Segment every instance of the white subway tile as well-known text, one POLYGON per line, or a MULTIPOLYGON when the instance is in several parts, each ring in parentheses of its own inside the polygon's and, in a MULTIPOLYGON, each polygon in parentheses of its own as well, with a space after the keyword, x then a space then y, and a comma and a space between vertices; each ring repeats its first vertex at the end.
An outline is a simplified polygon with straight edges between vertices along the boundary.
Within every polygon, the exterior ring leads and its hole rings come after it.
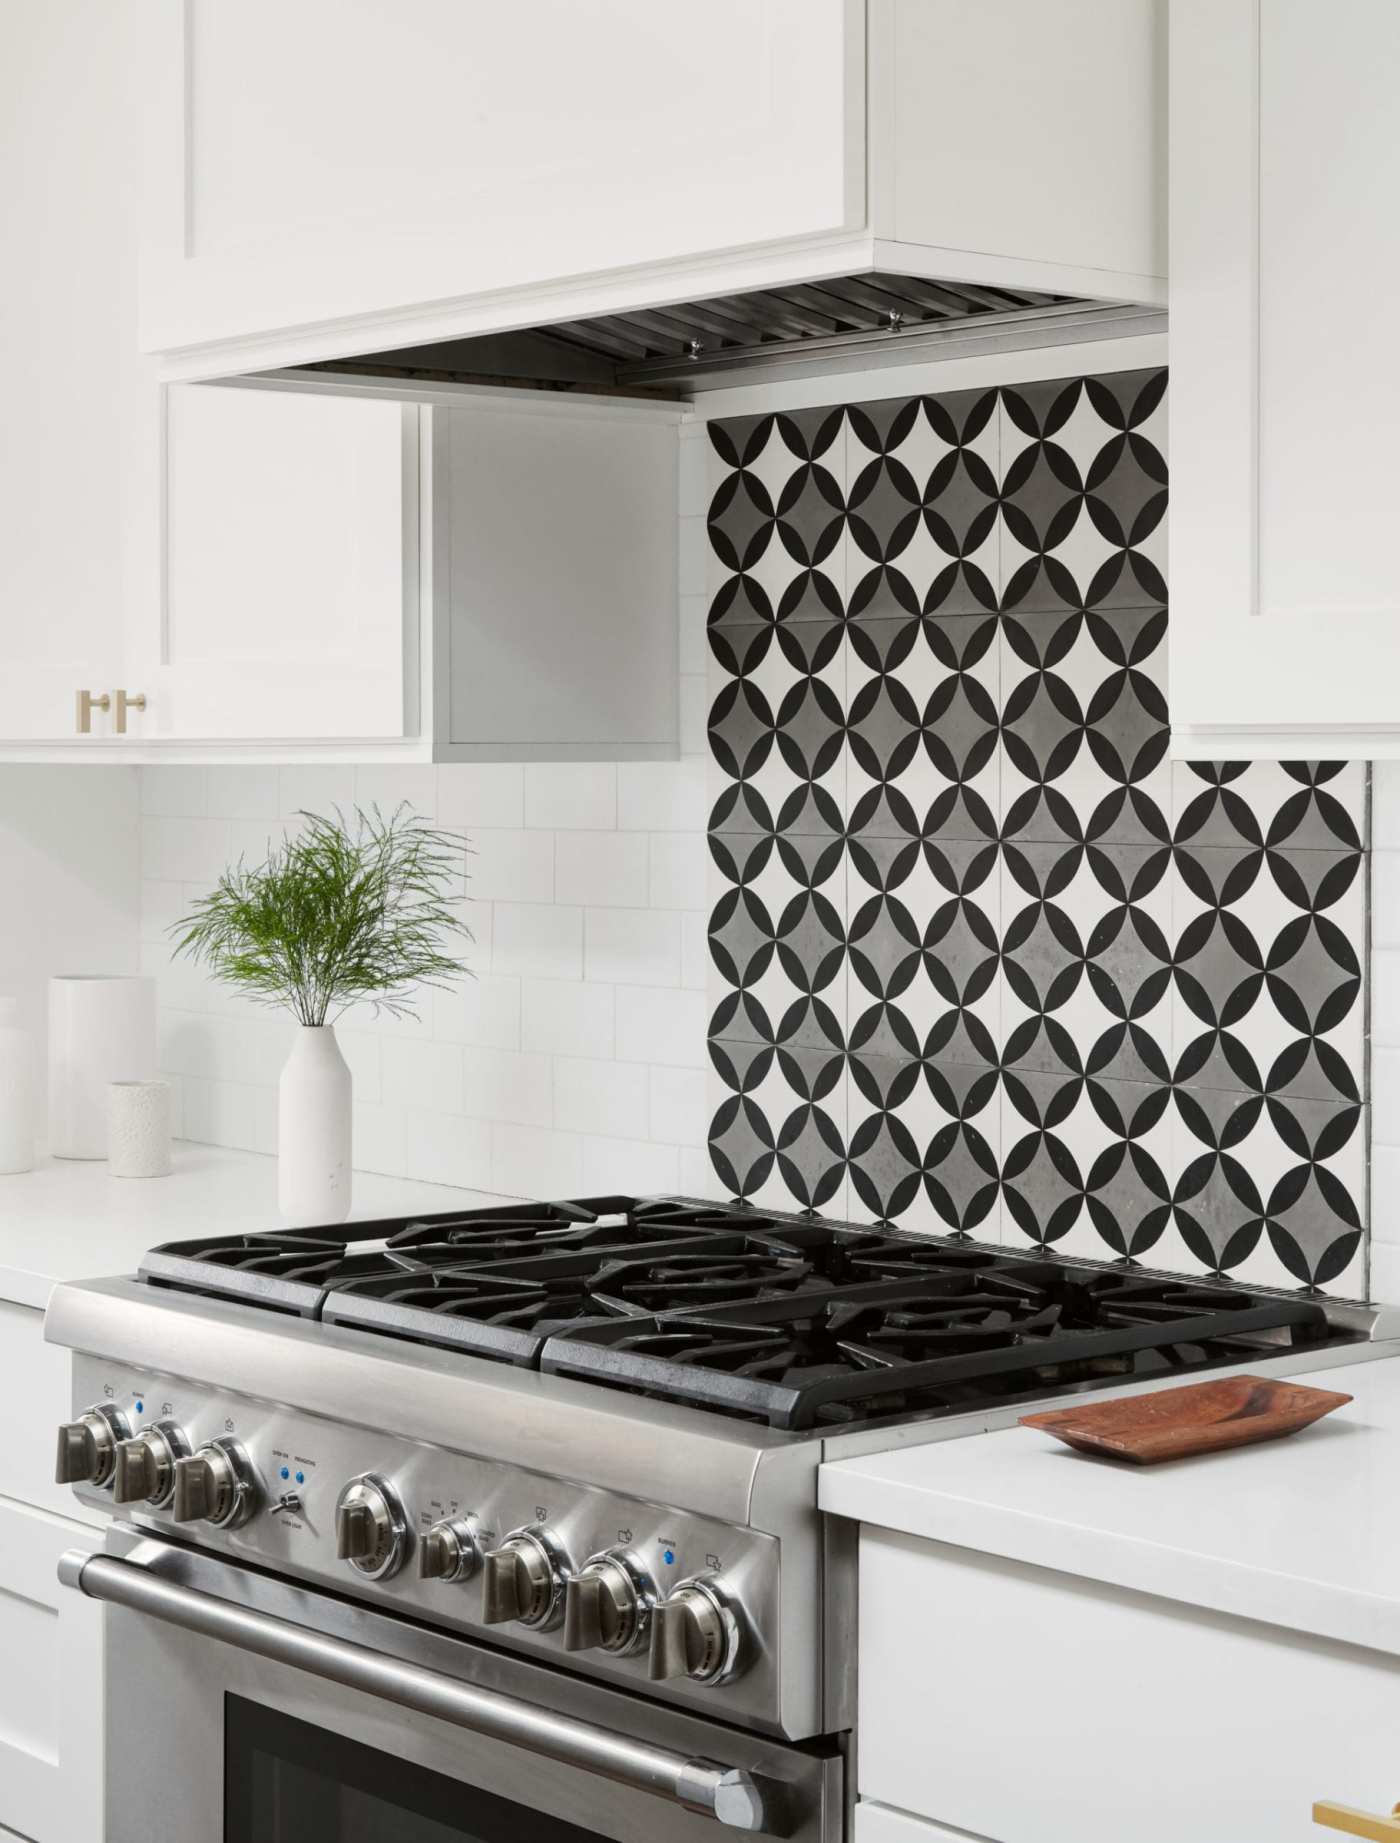
POLYGON ((647 1071, 644 1066, 596 1059, 560 1058, 554 1062, 554 1090, 555 1124, 561 1129, 593 1134, 636 1136, 644 1130, 647 1106, 647 1071))
POLYGON ((362 1104, 357 1101, 353 1111, 353 1163, 355 1169, 395 1176, 409 1176, 406 1147, 406 1113, 402 1108, 373 1104, 362 1104))
POLYGON ((667 833, 651 834, 649 900, 653 908, 696 910, 703 908, 707 894, 708 846, 704 833, 667 833))
POLYGON ((468 862, 468 889, 477 900, 548 904, 554 900, 554 841, 551 833, 518 829, 495 829, 476 834, 468 862))
POLYGON ((147 941, 171 944, 170 928, 189 913, 190 902, 186 894, 186 885, 178 881, 148 879, 142 881, 140 896, 141 907, 140 916, 142 938, 147 941))
POLYGON ((241 860, 250 868, 256 868, 266 863, 274 851, 279 851, 284 847, 287 835, 286 828, 281 820, 242 819, 228 821, 227 865, 231 868, 241 860))
POLYGON ((459 981, 433 995, 431 1015, 434 1035, 445 1040, 478 1047, 511 1049, 520 1046, 520 979, 502 976, 494 972, 459 981))
POLYGON ((281 815, 279 772, 276 766, 250 765, 215 765, 207 770, 207 811, 212 816, 230 819, 276 821, 281 815))
POLYGON ((728 1200, 728 1194, 714 1169, 708 1150, 682 1146, 680 1150, 680 1172, 679 1187, 681 1194, 705 1199, 728 1200))
POLYGON ((709 1121, 706 1074, 701 1068, 653 1067, 649 1071, 649 1136, 654 1140, 696 1148, 705 1146, 709 1121))
POLYGON ((385 1037, 381 1042, 381 1096, 386 1105, 451 1113, 462 1111, 463 1094, 462 1049, 459 1044, 426 1038, 414 1040, 385 1037))
POLYGON ((139 768, 141 814, 145 817, 158 816, 199 817, 208 814, 208 769, 198 766, 158 765, 139 768))
POLYGON ((549 1055, 611 1057, 615 1034, 615 994, 613 986, 583 982, 526 979, 522 984, 522 1042, 524 1049, 549 1055))
POLYGON ((405 1172, 416 1180, 475 1188, 489 1188, 491 1165, 491 1128, 484 1122, 468 1120, 458 1114, 411 1109, 405 1115, 405 1172))
POLYGON ((557 900, 589 906, 645 907, 648 900, 648 839, 644 833, 602 832, 560 832, 555 839, 555 872, 557 900))
POLYGON ((707 678, 704 672, 682 674, 679 681, 680 749, 684 757, 702 757, 708 754, 708 715, 707 678))
POLYGON ((586 946, 585 963, 587 978, 618 984, 677 986, 681 977, 680 920, 676 913, 613 909, 590 909, 586 916, 586 946))
POLYGON ((705 518, 709 508, 709 468, 710 446, 707 430, 696 425, 681 430, 678 455, 678 504, 680 516, 705 518))
POLYGON ((656 832, 690 832, 704 834, 707 820, 707 764, 701 760, 680 759, 673 761, 637 762, 618 764, 618 825, 623 829, 656 832))
POLYGON ((437 787, 438 819, 445 827, 473 832, 480 828, 519 828, 524 822, 524 766, 517 763, 445 763, 439 765, 437 787))
MULTIPOLYGON (((1400 1247, 1400 1148, 1376 1143, 1371 1148, 1371 1229, 1373 1245, 1383 1243, 1391 1247, 1400 1247)), ((1400 1304, 1400 1294, 1396 1294, 1396 1302, 1400 1304)))
POLYGON ((700 910, 682 915, 682 983, 687 989, 706 991, 711 961, 708 939, 709 918, 706 911, 700 910))
POLYGON ((1373 1045, 1371 1060, 1371 1115, 1374 1144, 1400 1148, 1400 1048, 1373 1045))
POLYGON ((491 1127, 491 1188, 505 1195, 546 1200, 577 1194, 582 1186, 582 1141, 578 1136, 540 1128, 498 1123, 491 1127))
POLYGON ((554 829, 610 829, 616 825, 617 799, 617 777, 614 763, 531 763, 525 765, 524 796, 526 826, 554 829))
POLYGON ((686 595, 679 598, 678 615, 678 665, 680 674, 706 675, 709 663, 708 618, 709 601, 705 595, 686 595))
POLYGON ((1373 1240, 1369 1247, 1369 1277, 1368 1298, 1375 1303, 1394 1304, 1400 1303, 1400 1246, 1393 1246, 1373 1240))
POLYGON ((337 1026, 337 1041, 352 1076, 355 1104, 371 1105, 380 1103, 383 1095, 382 1073, 385 1039, 373 1032, 337 1026))
POLYGON ((294 764, 279 769, 279 807, 284 820, 289 822, 302 812, 332 819, 337 809, 348 818, 356 805, 354 768, 348 765, 324 765, 294 764))
POLYGON ((551 1061, 546 1055, 472 1048, 462 1051, 464 1082, 462 1111, 476 1120, 549 1127, 552 1117, 551 1061))
POLYGON ((367 812, 376 807, 384 818, 392 816, 400 806, 406 805, 416 814, 431 821, 436 818, 437 774, 433 764, 395 764, 358 765, 354 772, 354 796, 356 805, 367 812))
POLYGON ((584 1136, 579 1141, 581 1162, 580 1179, 582 1189, 587 1193, 611 1192, 634 1193, 674 1193, 679 1187, 679 1152, 677 1148, 632 1139, 584 1136))
POLYGON ((617 996, 617 1054, 624 1060, 644 1061, 664 1066, 702 1069, 706 1067, 706 1004, 703 992, 620 987, 617 996))
POLYGON ((1400 949, 1384 948, 1374 950, 1371 959, 1371 1030, 1373 1044, 1384 1047, 1400 1047, 1400 949))
POLYGON ((706 593, 710 551, 706 517, 702 513, 683 515, 678 521, 678 578, 679 594, 683 597, 702 595, 706 593))
POLYGON ((1400 849, 1400 761, 1375 762, 1372 769, 1372 845, 1378 849, 1400 849))
POLYGON ((141 867, 143 877, 158 880, 213 884, 228 866, 229 822, 215 819, 152 815, 143 820, 141 831, 141 867))
POLYGON ((278 1090, 269 1086, 257 1086, 252 1091, 252 1116, 253 1149, 263 1154, 275 1156, 278 1149, 278 1090))
POLYGON ((576 907, 553 907, 542 904, 500 903, 495 904, 493 944, 493 971, 520 977, 541 978, 580 978, 583 973, 583 911, 576 907))
POLYGON ((184 1092, 184 1132, 186 1140, 246 1150, 255 1150, 254 1107, 255 1090, 251 1087, 220 1080, 216 1081, 187 1078, 182 1084, 184 1092))
POLYGON ((1373 948, 1400 948, 1400 850, 1375 850, 1371 859, 1371 935, 1373 948))

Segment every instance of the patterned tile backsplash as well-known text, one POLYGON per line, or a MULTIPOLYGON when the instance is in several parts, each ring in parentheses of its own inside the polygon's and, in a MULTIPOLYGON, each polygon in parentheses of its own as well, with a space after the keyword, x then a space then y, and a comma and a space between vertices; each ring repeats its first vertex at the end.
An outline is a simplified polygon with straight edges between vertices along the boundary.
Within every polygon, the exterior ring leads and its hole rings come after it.
POLYGON ((1366 1293, 1367 1110, 1363 973, 1366 934, 1367 780, 1364 764, 1173 764, 1167 759, 1165 371, 1152 369, 717 421, 710 425, 712 868, 710 1019, 711 1158, 724 1191, 762 1201, 1165 1268, 1360 1297, 1366 1293))

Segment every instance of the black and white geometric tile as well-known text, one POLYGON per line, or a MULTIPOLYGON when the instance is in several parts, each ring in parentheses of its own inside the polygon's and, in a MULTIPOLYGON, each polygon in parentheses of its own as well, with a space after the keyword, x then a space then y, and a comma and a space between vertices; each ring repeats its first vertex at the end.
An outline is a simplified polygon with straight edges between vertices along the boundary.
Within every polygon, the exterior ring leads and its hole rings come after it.
POLYGON ((725 1190, 757 1201, 1277 1286, 1364 1295, 1367 1104, 1365 1077, 1366 776, 1363 764, 1178 764, 1168 761, 1165 372, 1152 369, 712 422, 711 750, 713 1164, 725 1190))

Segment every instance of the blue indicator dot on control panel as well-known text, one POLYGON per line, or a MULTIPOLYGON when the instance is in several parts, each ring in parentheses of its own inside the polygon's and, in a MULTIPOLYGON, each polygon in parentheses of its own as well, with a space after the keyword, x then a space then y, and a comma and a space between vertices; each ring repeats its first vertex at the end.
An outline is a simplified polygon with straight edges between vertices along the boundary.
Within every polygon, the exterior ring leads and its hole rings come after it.
POLYGON ((280 1476, 284 1481, 290 1478, 290 1472, 287 1466, 280 1467, 280 1476))
POLYGON ((304 1472, 298 1470, 295 1476, 297 1484, 303 1484, 305 1481, 305 1477, 304 1472))
POLYGON ((135 1412, 138 1414, 144 1414, 144 1402, 138 1399, 135 1403, 135 1412))
POLYGON ((663 1552, 663 1561, 665 1565, 670 1566, 674 1564, 675 1556, 672 1550, 668 1549, 663 1552))

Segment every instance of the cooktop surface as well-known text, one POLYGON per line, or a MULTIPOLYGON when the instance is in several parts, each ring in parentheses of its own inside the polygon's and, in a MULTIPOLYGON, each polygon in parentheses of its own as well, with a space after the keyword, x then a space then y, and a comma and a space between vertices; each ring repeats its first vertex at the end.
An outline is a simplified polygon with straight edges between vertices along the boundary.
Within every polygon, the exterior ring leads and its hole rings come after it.
POLYGON ((1004 1248, 681 1199, 610 1196, 310 1229, 179 1241, 150 1250, 139 1268, 144 1281, 403 1340, 540 1369, 797 1431, 889 1418, 947 1413, 985 1402, 1254 1361, 1298 1347, 1356 1341, 1363 1333, 1333 1322, 1314 1298, 1246 1291, 1222 1280, 1181 1278, 1004 1248))

